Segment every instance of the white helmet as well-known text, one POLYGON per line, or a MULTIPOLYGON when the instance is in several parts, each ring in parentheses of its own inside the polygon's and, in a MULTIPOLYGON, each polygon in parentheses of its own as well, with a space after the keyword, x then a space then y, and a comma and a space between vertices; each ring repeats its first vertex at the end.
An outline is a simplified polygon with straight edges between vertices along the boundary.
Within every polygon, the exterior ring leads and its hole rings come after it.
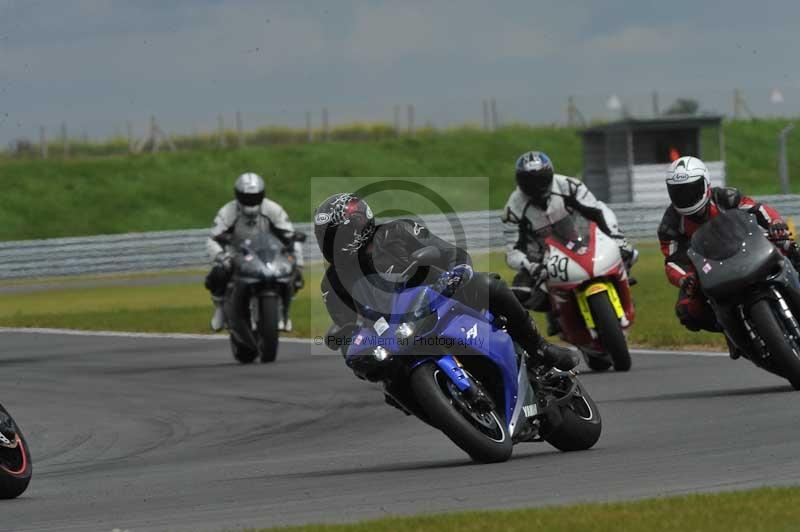
POLYGON ((261 204, 264 198, 265 187, 264 180, 258 175, 251 172, 240 175, 237 179, 234 187, 236 199, 241 210, 246 216, 255 216, 259 214, 261 204))
POLYGON ((681 215, 693 215, 703 210, 709 203, 711 196, 711 189, 709 172, 703 161, 695 157, 685 156, 674 161, 667 172, 666 185, 673 208, 681 215))

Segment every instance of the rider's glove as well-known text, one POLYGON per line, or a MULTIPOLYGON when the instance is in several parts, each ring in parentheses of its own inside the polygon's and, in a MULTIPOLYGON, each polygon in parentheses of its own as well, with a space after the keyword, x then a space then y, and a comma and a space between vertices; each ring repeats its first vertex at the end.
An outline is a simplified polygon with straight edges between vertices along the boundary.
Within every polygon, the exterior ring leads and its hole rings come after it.
POLYGON ((537 286, 541 283, 545 281, 547 277, 547 269, 545 265, 541 263, 529 263, 529 266, 527 270, 532 280, 532 286, 537 286))
POLYGON ((768 231, 770 239, 774 241, 780 241, 789 239, 791 235, 789 231, 788 225, 782 220, 779 219, 772 222, 769 226, 768 231))
POLYGON ((696 273, 690 273, 682 279, 680 285, 684 291, 686 295, 690 297, 694 296, 697 292, 698 286, 698 279, 696 273))
POLYGON ((230 271, 232 267, 232 255, 228 252, 223 251, 217 254, 214 260, 215 265, 219 265, 221 267, 226 271, 230 271))
POLYGON ((474 272, 471 266, 464 264, 455 267, 450 271, 442 273, 436 283, 436 289, 441 293, 447 297, 451 297, 460 286, 468 282, 472 277, 474 272))
POLYGON ((626 267, 629 272, 634 263, 635 264, 639 256, 638 252, 630 242, 625 237, 620 237, 616 239, 620 252, 621 257, 626 267))

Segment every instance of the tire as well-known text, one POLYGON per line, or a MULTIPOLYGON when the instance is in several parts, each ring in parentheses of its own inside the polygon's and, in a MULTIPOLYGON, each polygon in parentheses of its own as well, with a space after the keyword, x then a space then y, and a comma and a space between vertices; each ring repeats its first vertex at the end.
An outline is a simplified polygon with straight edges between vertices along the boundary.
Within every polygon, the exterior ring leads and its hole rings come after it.
POLYGON ((16 446, 13 448, 6 447, 0 440, 0 499, 13 499, 22 494, 27 488, 30 482, 32 474, 32 463, 27 443, 19 428, 2 405, 0 405, 0 432, 16 446))
POLYGON ((493 463, 506 461, 511 457, 513 444, 502 417, 493 412, 484 419, 496 426, 497 432, 494 437, 478 429, 475 421, 471 421, 466 412, 460 408, 458 398, 454 398, 452 389, 446 384, 450 381, 435 363, 427 362, 415 369, 410 378, 410 384, 417 401, 428 417, 431 423, 438 428, 450 439, 476 462, 493 463))
POLYGON ((546 441, 556 448, 564 452, 587 450, 596 444, 602 432, 602 422, 599 411, 593 400, 578 382, 579 388, 569 405, 560 408, 562 421, 555 430, 545 437, 546 441))
POLYGON ((233 356, 237 361, 243 364, 249 364, 253 362, 258 355, 258 352, 243 345, 236 341, 232 335, 230 335, 230 343, 233 356))
POLYGON ((598 357, 592 356, 584 352, 582 354, 585 362, 590 369, 596 372, 605 372, 612 366, 612 362, 598 357))
POLYGON ((754 323, 757 332, 763 340, 778 373, 788 380, 796 390, 800 389, 800 353, 796 344, 787 340, 785 326, 782 320, 778 319, 773 311, 770 301, 762 299, 753 304, 750 308, 750 316, 754 323))
POLYGON ((615 371, 626 371, 630 370, 632 363, 627 341, 616 313, 606 292, 602 292, 589 296, 588 303, 601 344, 611 357, 615 371))
POLYGON ((280 302, 278 294, 271 294, 259 298, 259 335, 258 350, 261 363, 269 363, 274 362, 277 356, 279 341, 279 333, 278 328, 280 309, 280 302))

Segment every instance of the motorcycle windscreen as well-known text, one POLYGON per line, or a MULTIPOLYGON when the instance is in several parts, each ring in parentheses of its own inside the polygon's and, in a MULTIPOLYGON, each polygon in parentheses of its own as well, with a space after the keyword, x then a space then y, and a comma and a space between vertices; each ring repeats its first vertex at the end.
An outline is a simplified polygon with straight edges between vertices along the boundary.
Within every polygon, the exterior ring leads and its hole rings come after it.
POLYGON ((557 241, 571 251, 577 252, 579 249, 588 247, 590 242, 590 222, 575 212, 553 224, 550 237, 557 241))
POLYGON ((754 216, 737 210, 724 212, 700 228, 692 237, 689 256, 698 274, 702 290, 708 297, 721 301, 736 299, 747 294, 746 287, 769 277, 782 262, 782 256, 768 239, 764 235, 754 216))
POLYGON ((249 250, 265 263, 274 261, 275 257, 282 253, 284 245, 271 231, 255 231, 249 234, 239 237, 237 242, 233 244, 240 248, 246 248, 249 250))
POLYGON ((722 212, 717 216, 701 226, 694 234, 691 239, 691 248, 705 258, 716 261, 728 259, 738 254, 744 242, 760 237, 762 232, 753 215, 739 210, 731 210, 722 212))
POLYGON ((355 305, 355 309, 359 316, 369 322, 374 322, 382 318, 390 322, 397 322, 397 318, 393 318, 394 303, 397 293, 403 289, 406 277, 398 274, 380 274, 376 273, 364 276, 355 282, 350 295, 355 305))

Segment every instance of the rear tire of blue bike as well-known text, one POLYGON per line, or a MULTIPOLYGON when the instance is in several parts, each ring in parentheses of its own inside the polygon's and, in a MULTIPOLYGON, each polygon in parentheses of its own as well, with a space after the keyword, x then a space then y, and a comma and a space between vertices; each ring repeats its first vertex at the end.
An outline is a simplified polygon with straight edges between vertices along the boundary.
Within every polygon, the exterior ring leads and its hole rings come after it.
POLYGON ((497 427, 492 429, 497 431, 494 437, 478 429, 468 416, 457 407, 458 398, 454 399, 446 383, 447 378, 435 363, 429 361, 415 369, 410 378, 411 387, 419 404, 428 416, 431 423, 442 431, 449 439, 468 454, 475 462, 490 463, 507 461, 511 457, 513 444, 502 416, 493 411, 487 419, 496 422, 497 427))

